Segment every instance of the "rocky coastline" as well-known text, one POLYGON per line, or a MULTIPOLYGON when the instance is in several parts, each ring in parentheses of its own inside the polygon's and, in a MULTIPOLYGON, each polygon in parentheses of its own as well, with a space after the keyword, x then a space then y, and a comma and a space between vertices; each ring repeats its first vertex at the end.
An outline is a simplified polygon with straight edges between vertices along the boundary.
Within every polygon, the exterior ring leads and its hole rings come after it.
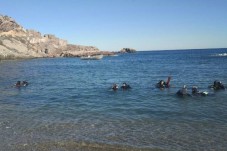
POLYGON ((79 57, 87 55, 101 55, 101 54, 106 56, 113 55, 117 52, 101 51, 96 47, 92 46, 86 46, 70 44, 65 40, 59 38, 54 35, 50 34, 45 34, 43 35, 39 32, 35 30, 29 30, 24 28, 20 25, 13 19, 11 17, 7 16, 0 15, 0 59, 17 59, 32 58, 55 57, 79 57))

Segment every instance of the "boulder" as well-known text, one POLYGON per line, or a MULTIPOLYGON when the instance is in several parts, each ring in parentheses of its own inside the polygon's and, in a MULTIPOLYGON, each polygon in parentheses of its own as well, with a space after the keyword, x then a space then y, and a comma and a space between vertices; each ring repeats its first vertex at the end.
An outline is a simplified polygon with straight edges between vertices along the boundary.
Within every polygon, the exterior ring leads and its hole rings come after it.
POLYGON ((120 50, 120 53, 132 53, 136 52, 136 50, 132 48, 124 48, 120 50))

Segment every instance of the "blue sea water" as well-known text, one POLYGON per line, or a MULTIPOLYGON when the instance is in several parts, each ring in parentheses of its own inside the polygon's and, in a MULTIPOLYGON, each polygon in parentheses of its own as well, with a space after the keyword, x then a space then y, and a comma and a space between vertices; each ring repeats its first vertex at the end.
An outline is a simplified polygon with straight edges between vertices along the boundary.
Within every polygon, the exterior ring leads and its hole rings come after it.
POLYGON ((115 150, 227 150, 227 91, 214 91, 207 88, 216 80, 220 80, 227 87, 227 49, 207 49, 205 50, 182 50, 152 51, 140 52, 129 54, 122 54, 116 57, 105 57, 101 60, 81 60, 78 58, 50 58, 23 60, 0 61, 0 150, 115 150), (189 93, 192 86, 197 85, 201 91, 207 91, 212 95, 204 97, 193 97, 181 98, 174 95, 183 85, 187 85, 189 93), (166 80, 168 76, 172 77, 171 83, 171 88, 162 90, 155 88, 155 84, 160 80, 166 80), (125 81, 133 88, 126 91, 112 91, 111 87, 114 82, 120 85, 125 81), (19 80, 27 80, 30 84, 26 87, 18 88, 12 87, 14 83, 19 80))

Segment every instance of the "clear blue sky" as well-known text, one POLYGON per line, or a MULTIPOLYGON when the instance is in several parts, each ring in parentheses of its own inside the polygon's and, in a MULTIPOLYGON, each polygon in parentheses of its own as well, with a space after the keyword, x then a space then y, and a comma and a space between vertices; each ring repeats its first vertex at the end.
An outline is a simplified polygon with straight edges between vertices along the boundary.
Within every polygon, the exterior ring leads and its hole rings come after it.
POLYGON ((15 19, 21 25, 27 29, 34 29, 44 34, 54 34, 58 37, 64 39, 73 44, 88 45, 96 46, 101 50, 117 51, 124 47, 130 47, 139 50, 156 50, 179 49, 208 48, 227 48, 227 0, 63 0, 0 0, 0 14, 7 15, 15 19))

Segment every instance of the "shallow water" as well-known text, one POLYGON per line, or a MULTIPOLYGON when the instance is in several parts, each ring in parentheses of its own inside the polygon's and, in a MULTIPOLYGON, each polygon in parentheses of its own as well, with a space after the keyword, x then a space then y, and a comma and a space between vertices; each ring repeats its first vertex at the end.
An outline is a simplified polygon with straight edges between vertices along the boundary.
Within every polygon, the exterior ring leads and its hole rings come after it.
POLYGON ((214 91, 207 88, 215 80, 220 80, 227 86, 227 58, 225 54, 227 49, 213 49, 208 50, 157 51, 143 52, 138 52, 134 54, 125 54, 114 57, 105 57, 101 60, 84 61, 77 58, 60 58, 4 61, 0 62, 0 146, 2 150, 119 150, 226 150, 227 134, 227 91, 214 91), (210 92, 211 96, 203 97, 197 97, 179 98, 175 94, 185 83, 189 90, 193 85, 197 85, 201 91, 206 91, 210 92), (172 75, 171 85, 170 89, 161 90, 155 88, 155 83, 162 79, 166 80, 168 75, 172 75), (125 81, 131 85, 132 89, 128 91, 119 90, 115 92, 110 89, 113 83, 118 83, 119 85, 125 81), (27 87, 19 88, 11 87, 17 80, 26 80, 30 83, 27 87))

